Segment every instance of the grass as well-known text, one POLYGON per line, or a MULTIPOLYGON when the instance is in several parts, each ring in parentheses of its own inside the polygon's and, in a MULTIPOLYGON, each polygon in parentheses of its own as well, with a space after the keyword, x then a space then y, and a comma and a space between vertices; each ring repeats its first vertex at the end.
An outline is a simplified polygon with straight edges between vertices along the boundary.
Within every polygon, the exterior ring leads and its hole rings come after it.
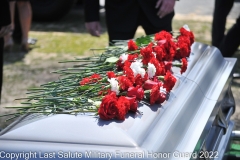
POLYGON ((46 54, 50 53, 65 54, 74 55, 78 55, 78 56, 91 54, 91 51, 88 50, 91 48, 103 48, 108 45, 107 44, 108 42, 107 38, 107 34, 105 33, 99 38, 90 36, 89 34, 85 33, 72 33, 52 32, 48 32, 30 31, 30 36, 38 39, 38 41, 36 47, 30 52, 35 52, 46 53, 46 54))
MULTIPOLYGON (((89 34, 84 32, 82 33, 77 33, 58 31, 59 32, 54 31, 53 33, 52 29, 48 31, 49 28, 43 29, 45 28, 41 29, 47 31, 34 31, 34 30, 30 32, 30 37, 34 37, 34 38, 38 39, 37 45, 34 48, 30 53, 47 53, 45 54, 54 53, 61 54, 78 55, 78 56, 91 54, 90 48, 103 48, 108 45, 108 37, 106 32, 103 33, 100 38, 90 36, 89 34)), ((176 31, 182 26, 187 23, 192 30, 193 28, 193 31, 196 37, 196 41, 208 44, 210 44, 210 36, 211 24, 210 22, 199 25, 199 22, 195 21, 189 21, 191 20, 183 21, 175 20, 173 23, 173 30, 176 31)), ((140 27, 139 27, 136 33, 135 38, 138 37, 145 35, 144 30, 140 27)), ((33 28, 39 27, 39 25, 33 24, 33 28)))

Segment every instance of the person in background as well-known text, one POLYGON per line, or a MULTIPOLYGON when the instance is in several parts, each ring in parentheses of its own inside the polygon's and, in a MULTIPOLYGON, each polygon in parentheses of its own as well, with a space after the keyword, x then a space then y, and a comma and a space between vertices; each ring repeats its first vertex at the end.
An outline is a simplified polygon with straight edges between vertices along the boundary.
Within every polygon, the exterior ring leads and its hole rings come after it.
MULTIPOLYGON (((162 30, 168 31, 172 31, 172 20, 174 16, 174 10, 175 0, 105 0, 106 21, 110 44, 114 43, 113 40, 123 40, 132 39, 134 36, 137 28, 140 24, 145 31, 147 35, 156 33, 162 30)), ((99 0, 85 0, 84 3, 85 21, 85 25, 88 32, 93 36, 100 36, 101 28, 99 21, 99 0)))
POLYGON ((236 21, 236 22, 230 29, 225 36, 224 32, 225 34, 225 30, 226 20, 228 15, 233 6, 234 2, 234 0, 215 0, 215 7, 213 16, 212 31, 212 45, 218 48, 220 48, 219 49, 224 57, 229 57, 233 56, 235 52, 238 48, 240 44, 240 14, 239 16, 236 21))
POLYGON ((3 52, 4 42, 3 37, 10 32, 11 32, 11 27, 10 23, 11 23, 10 17, 9 4, 7 0, 1 0, 0 3, 0 54, 1 58, 0 59, 1 66, 0 77, 1 75, 0 80, 0 101, 1 99, 2 82, 3 72, 3 52))
MULTIPOLYGON (((16 3, 18 8, 19 13, 19 17, 22 34, 21 45, 21 50, 25 52, 27 52, 29 51, 28 38, 28 33, 30 30, 32 18, 32 12, 31 5, 29 1, 30 0, 9 0, 10 5, 11 21, 11 29, 14 30, 14 25, 15 7, 16 3)), ((7 34, 9 35, 5 36, 5 46, 6 50, 8 50, 12 47, 13 43, 12 36, 11 34, 7 34)))

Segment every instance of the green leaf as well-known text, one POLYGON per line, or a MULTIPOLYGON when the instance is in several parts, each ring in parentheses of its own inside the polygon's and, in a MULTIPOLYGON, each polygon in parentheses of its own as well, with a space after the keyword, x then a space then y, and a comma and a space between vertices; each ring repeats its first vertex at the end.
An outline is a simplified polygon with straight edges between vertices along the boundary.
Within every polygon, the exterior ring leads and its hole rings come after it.
POLYGON ((84 91, 88 90, 91 86, 85 85, 83 86, 81 86, 77 89, 80 91, 84 91))
POLYGON ((107 58, 104 63, 115 63, 120 59, 117 57, 109 57, 111 58, 107 58))
POLYGON ((144 45, 142 44, 146 45, 150 43, 152 41, 151 36, 147 35, 148 36, 141 37, 136 39, 136 44, 139 46, 144 45))

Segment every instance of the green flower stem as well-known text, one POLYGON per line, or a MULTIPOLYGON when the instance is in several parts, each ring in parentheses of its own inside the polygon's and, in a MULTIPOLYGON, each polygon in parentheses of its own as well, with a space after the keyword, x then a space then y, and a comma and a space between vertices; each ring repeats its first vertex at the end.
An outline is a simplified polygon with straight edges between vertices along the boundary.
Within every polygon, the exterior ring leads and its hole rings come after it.
POLYGON ((11 117, 5 120, 6 123, 8 121, 14 119, 18 117, 18 115, 11 117))
POLYGON ((12 115, 16 115, 18 113, 12 113, 10 114, 0 115, 0 117, 3 117, 12 115))
POLYGON ((122 96, 126 96, 127 95, 127 91, 122 91, 124 92, 120 92, 119 95, 122 96))
POLYGON ((183 64, 181 63, 172 63, 172 66, 181 67, 182 67, 183 64))
POLYGON ((25 98, 18 98, 14 100, 29 100, 31 98, 27 97, 25 98))
MULTIPOLYGON (((99 91, 107 91, 110 87, 106 73, 106 71, 114 71, 117 76, 124 74, 116 71, 115 63, 118 59, 121 54, 125 53, 129 54, 140 53, 140 48, 147 45, 148 41, 153 39, 150 36, 145 39, 139 39, 139 49, 134 51, 127 51, 127 47, 118 47, 118 46, 101 49, 94 49, 92 50, 102 50, 106 51, 102 54, 96 55, 90 57, 76 58, 74 60, 58 62, 63 63, 73 62, 77 63, 70 68, 59 70, 52 72, 60 75, 58 80, 41 85, 40 88, 30 88, 28 91, 28 97, 17 99, 20 100, 25 100, 25 102, 22 102, 23 107, 7 107, 13 109, 17 109, 17 113, 9 115, 11 116, 11 119, 24 114, 35 113, 39 113, 48 115, 51 114, 73 114, 89 112, 97 113, 98 111, 99 103, 94 103, 97 101, 101 101, 104 95, 99 95, 99 91), (101 75, 102 79, 94 83, 87 84, 83 86, 79 84, 82 79, 90 76, 95 73, 101 75), (112 57, 116 57, 115 59, 111 59, 112 57)), ((121 95, 125 95, 124 91, 121 95)), ((126 41, 122 41, 126 44, 126 41)))
POLYGON ((134 51, 126 52, 130 54, 140 53, 140 50, 136 50, 134 51))
POLYGON ((102 48, 98 49, 89 49, 94 51, 95 50, 108 50, 108 48, 102 48))
MULTIPOLYGON (((70 91, 75 91, 76 89, 76 87, 73 88, 65 89, 64 88, 52 91, 47 91, 49 92, 46 91, 41 94, 37 95, 33 95, 36 96, 40 96, 44 94, 53 94, 54 92, 54 94, 67 92, 70 91)), ((31 94, 34 92, 29 92, 31 93, 27 93, 27 94, 31 94)), ((38 93, 39 93, 39 92, 38 91, 38 93)))
MULTIPOLYGON (((100 67, 95 68, 97 67, 93 68, 94 67, 90 68, 69 68, 62 70, 59 71, 73 70, 85 70, 83 71, 88 70, 98 70, 109 66, 98 66, 100 67)), ((111 65, 111 67, 112 67, 112 66, 111 65)))
POLYGON ((158 79, 162 81, 164 81, 164 76, 157 76, 158 79))
POLYGON ((70 68, 62 70, 60 70, 52 72, 53 73, 61 73, 59 74, 64 73, 74 73, 74 72, 69 72, 67 71, 76 70, 80 70, 80 72, 75 72, 75 75, 76 74, 78 75, 82 73, 83 72, 85 74, 91 72, 91 74, 93 69, 95 74, 96 73, 97 73, 101 71, 102 72, 101 68, 102 69, 106 70, 110 69, 114 69, 113 68, 114 65, 104 65, 106 66, 101 66, 86 68, 70 68))
POLYGON ((65 71, 67 72, 61 71, 63 72, 57 71, 55 72, 51 72, 54 73, 55 73, 63 75, 71 75, 72 74, 73 75, 81 73, 79 72, 69 72, 65 71))
POLYGON ((91 60, 97 61, 95 60, 99 60, 102 58, 98 57, 94 56, 95 57, 89 57, 79 58, 75 58, 75 60, 72 60, 68 61, 70 60, 65 61, 61 61, 58 63, 62 63, 75 62, 79 62, 84 61, 82 62, 89 61, 93 61, 91 60))
POLYGON ((93 55, 95 56, 84 57, 78 58, 80 57, 75 57, 76 60, 86 60, 95 59, 99 59, 99 56, 97 56, 93 55))
MULTIPOLYGON (((43 105, 32 105, 28 106, 23 106, 9 107, 3 107, 5 108, 18 109, 27 109, 39 107, 42 107, 43 105)), ((45 106, 49 106, 47 105, 45 105, 45 106)))
POLYGON ((88 63, 84 63, 86 64, 73 65, 74 68, 81 67, 92 67, 99 66, 101 64, 96 64, 88 63))
POLYGON ((150 99, 150 96, 151 90, 145 90, 144 93, 144 98, 149 99, 150 99))
POLYGON ((45 88, 30 88, 26 90, 31 91, 39 91, 40 89, 40 91, 44 90, 48 90, 45 88))
MULTIPOLYGON (((85 91, 81 94, 80 93, 81 96, 85 95, 90 92, 92 92, 90 91, 96 92, 96 88, 97 90, 98 88, 101 89, 101 86, 97 87, 94 87, 89 89, 85 91), (94 91, 94 89, 95 89, 95 90, 94 91)), ((99 91, 100 91, 101 90, 99 90, 99 91)))
POLYGON ((27 94, 31 94, 40 93, 45 93, 47 91, 41 90, 43 91, 38 91, 32 92, 34 91, 30 92, 25 93, 27 94))
POLYGON ((93 60, 94 59, 90 60, 77 60, 63 61, 62 61, 58 63, 63 63, 76 62, 103 62, 104 60, 97 59, 93 60))

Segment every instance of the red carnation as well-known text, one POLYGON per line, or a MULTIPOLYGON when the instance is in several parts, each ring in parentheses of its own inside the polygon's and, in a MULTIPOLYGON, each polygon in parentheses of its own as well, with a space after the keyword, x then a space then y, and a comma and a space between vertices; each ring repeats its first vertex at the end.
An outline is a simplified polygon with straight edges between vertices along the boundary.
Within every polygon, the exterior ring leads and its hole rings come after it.
POLYGON ((163 84, 160 82, 156 82, 151 80, 147 80, 147 82, 146 80, 143 86, 143 89, 146 90, 150 90, 156 85, 162 86, 161 85, 163 84))
POLYGON ((165 67, 165 71, 171 71, 172 66, 172 62, 170 61, 171 62, 167 61, 164 61, 165 67))
POLYGON ((176 82, 176 78, 172 75, 170 71, 167 71, 166 75, 164 77, 164 82, 163 87, 166 88, 166 91, 170 92, 174 86, 176 82))
MULTIPOLYGON (((124 64, 124 67, 122 68, 126 67, 130 67, 132 63, 133 62, 131 62, 128 60, 126 60, 124 64)), ((124 70, 125 69, 123 69, 123 70, 124 70)))
POLYGON ((126 114, 130 109, 130 103, 126 97, 123 96, 119 97, 119 98, 117 102, 118 113, 116 117, 118 120, 125 120, 125 116, 126 114))
POLYGON ((172 37, 172 36, 169 32, 163 31, 160 32, 155 34, 155 41, 157 41, 167 39, 171 39, 172 37))
POLYGON ((166 55, 164 59, 164 60, 168 61, 172 61, 174 59, 176 52, 177 47, 176 44, 171 40, 173 39, 168 39, 170 40, 166 40, 168 41, 163 45, 166 53, 166 55))
POLYGON ((118 116, 118 112, 117 101, 116 93, 115 92, 111 92, 111 93, 105 96, 102 100, 102 102, 98 111, 98 113, 101 119, 106 120, 110 120, 118 116))
POLYGON ((165 62, 164 64, 164 62, 160 62, 161 70, 161 74, 159 75, 163 75, 162 76, 166 74, 165 62))
POLYGON ((177 45, 178 49, 176 54, 175 57, 175 58, 180 59, 180 58, 189 57, 191 50, 190 43, 189 39, 185 36, 180 36, 178 39, 177 45))
POLYGON ((154 45, 154 43, 152 42, 150 42, 147 47, 148 47, 152 48, 154 45))
POLYGON ((91 83, 97 82, 102 79, 100 75, 99 74, 95 74, 94 72, 94 74, 88 77, 84 78, 79 82, 81 86, 82 85, 83 85, 91 83))
POLYGON ((160 86, 163 86, 163 82, 161 80, 160 81, 158 77, 155 77, 151 80, 158 83, 159 83, 160 86))
POLYGON ((188 63, 186 58, 182 58, 182 63, 181 72, 180 70, 181 74, 185 72, 187 69, 187 67, 188 63))
POLYGON ((142 59, 142 63, 145 65, 147 65, 151 58, 155 57, 153 53, 152 47, 148 46, 147 47, 141 48, 140 53, 141 54, 143 58, 142 59))
POLYGON ((128 43, 128 50, 130 51, 134 51, 138 49, 138 46, 136 44, 133 40, 129 40, 128 43))
MULTIPOLYGON (((163 56, 162 58, 164 59, 162 60, 171 61, 174 59, 176 52, 177 47, 175 43, 172 39, 166 39, 166 42, 160 45, 162 46, 159 46, 162 48, 163 56)), ((158 50, 160 50, 159 48, 158 50)))
POLYGON ((122 59, 121 58, 116 62, 116 66, 118 71, 122 71, 124 66, 124 63, 122 63, 122 59))
POLYGON ((135 81, 134 74, 132 70, 129 66, 125 66, 124 69, 124 73, 126 76, 126 78, 127 76, 129 80, 133 83, 135 83, 135 81))
POLYGON ((130 103, 130 111, 135 112, 136 112, 138 107, 138 103, 136 99, 136 97, 126 97, 126 100, 127 98, 130 103))
POLYGON ((129 54, 128 57, 128 61, 134 61, 137 57, 138 59, 138 54, 137 53, 135 54, 129 54))
POLYGON ((159 94, 159 98, 158 99, 155 103, 159 104, 163 103, 166 99, 166 94, 161 92, 159 94))
POLYGON ((139 100, 142 100, 144 96, 144 90, 142 88, 142 86, 141 88, 138 84, 136 87, 132 87, 128 88, 127 96, 132 97, 136 97, 138 101, 139 100))
POLYGON ((90 79, 88 78, 84 78, 79 82, 82 87, 84 85, 90 83, 90 79))
POLYGON ((187 43, 190 48, 191 44, 189 37, 181 35, 180 36, 179 35, 177 39, 179 43, 179 41, 181 41, 187 43))
POLYGON ((170 42, 169 40, 169 51, 168 49, 169 53, 169 61, 172 61, 174 59, 176 52, 177 48, 176 43, 171 40, 170 42))
POLYGON ((185 28, 181 27, 180 30, 181 35, 189 37, 190 43, 191 46, 194 42, 194 36, 192 32, 191 31, 187 31, 185 28))
POLYGON ((109 79, 114 78, 116 77, 115 73, 113 71, 109 71, 108 73, 107 71, 107 75, 109 79))
POLYGON ((154 49, 155 54, 156 52, 156 57, 159 62, 163 60, 166 55, 165 50, 160 46, 156 46, 154 49))
POLYGON ((133 84, 126 76, 120 76, 117 78, 119 83, 120 89, 125 91, 126 90, 130 87, 134 85, 133 84))
POLYGON ((119 120, 124 120, 125 118, 126 113, 130 110, 130 103, 128 99, 126 97, 122 96, 118 98, 117 97, 115 92, 110 92, 109 94, 105 96, 102 100, 102 102, 98 111, 98 113, 101 119, 106 120, 110 120, 116 118, 119 120))
POLYGON ((99 74, 95 74, 95 72, 91 77, 90 75, 91 81, 92 82, 98 82, 96 81, 101 80, 101 76, 99 74))
MULTIPOLYGON (((100 96, 106 95, 107 94, 111 92, 111 90, 109 89, 103 89, 99 91, 98 94, 100 96)), ((103 86, 102 88, 104 88, 103 86)))
POLYGON ((148 74, 146 73, 142 79, 142 76, 139 74, 137 74, 135 78, 135 85, 138 85, 142 86, 144 82, 148 79, 148 74))
POLYGON ((150 105, 152 105, 157 101, 159 100, 160 92, 160 88, 158 84, 156 86, 155 84, 151 90, 150 95, 150 105))

